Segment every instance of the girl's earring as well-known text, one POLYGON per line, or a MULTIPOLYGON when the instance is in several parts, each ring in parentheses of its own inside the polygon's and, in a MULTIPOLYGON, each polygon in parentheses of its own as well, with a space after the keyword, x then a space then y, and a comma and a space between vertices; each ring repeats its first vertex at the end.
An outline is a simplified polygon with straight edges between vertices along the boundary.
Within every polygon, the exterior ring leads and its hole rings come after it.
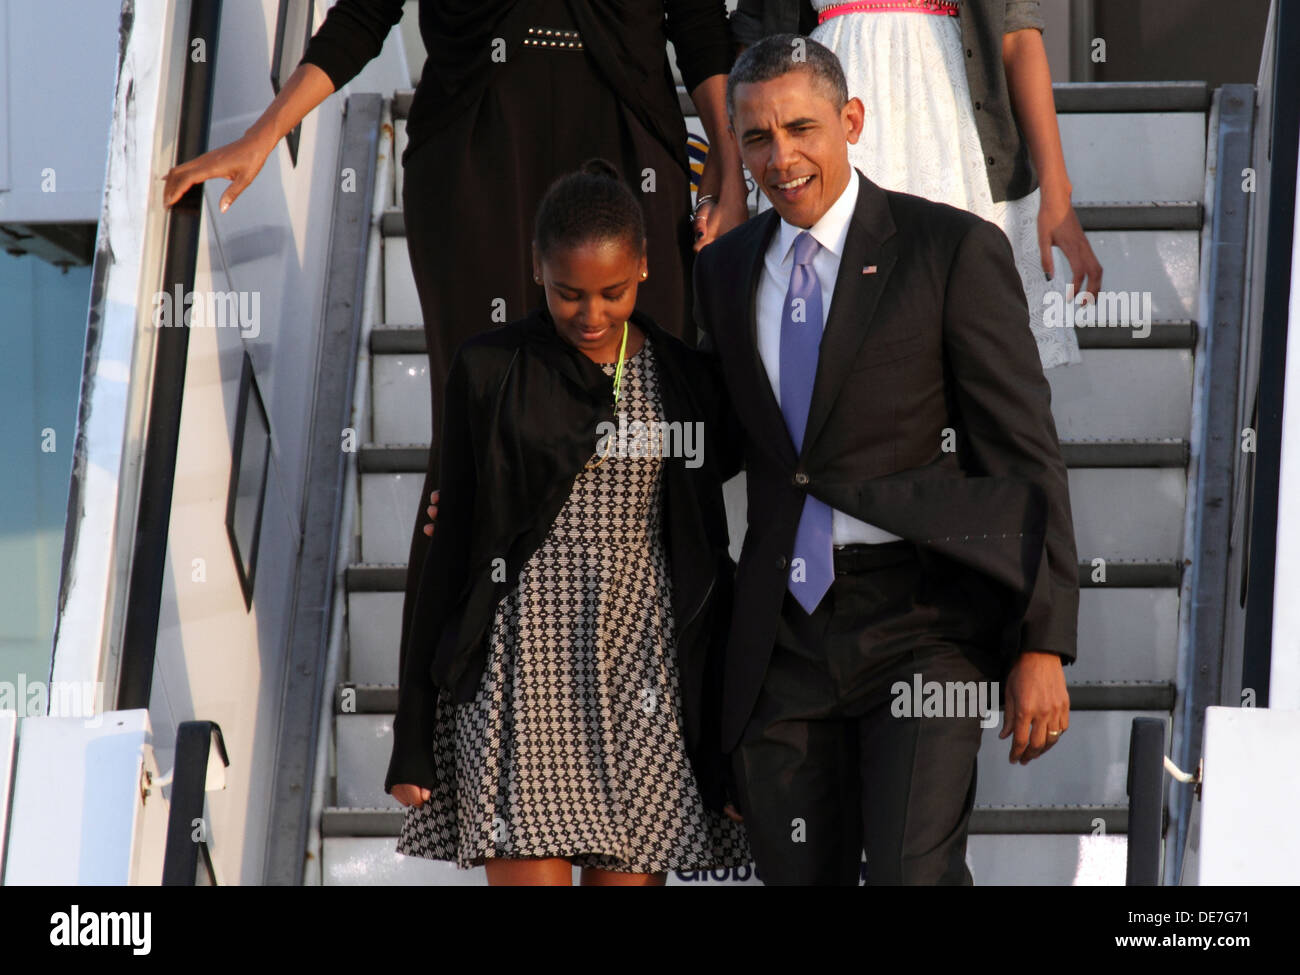
POLYGON ((643 271, 641 274, 641 278, 643 279, 647 278, 647 272, 643 271))

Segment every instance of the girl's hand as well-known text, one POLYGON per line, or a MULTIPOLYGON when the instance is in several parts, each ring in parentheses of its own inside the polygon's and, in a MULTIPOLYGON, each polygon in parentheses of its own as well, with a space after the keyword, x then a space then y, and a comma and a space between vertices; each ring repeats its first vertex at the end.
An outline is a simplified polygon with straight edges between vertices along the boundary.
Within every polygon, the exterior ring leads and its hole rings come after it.
POLYGON ((404 806, 419 806, 430 799, 431 793, 429 789, 413 784, 398 784, 393 787, 391 794, 404 806))
POLYGON ((733 821, 738 823, 743 822, 743 818, 736 808, 731 802, 727 802, 724 806, 723 812, 733 821))
POLYGON ((1027 27, 1005 33, 1002 39, 1003 64, 1013 113, 1025 137, 1031 161, 1039 177, 1040 201, 1037 225, 1042 268, 1050 281, 1053 271, 1052 245, 1060 247, 1073 270, 1075 296, 1089 295, 1094 301, 1100 288, 1102 271, 1071 204, 1072 189, 1066 168, 1055 107, 1049 66, 1040 30, 1027 27))
POLYGON ((440 494, 440 490, 436 489, 431 492, 430 498, 431 504, 426 509, 426 513, 430 520, 429 524, 423 526, 423 531, 425 535, 431 537, 434 531, 434 523, 437 517, 437 505, 440 494))
POLYGON ((223 178, 232 181, 220 199, 220 209, 223 213, 257 175, 274 145, 258 129, 251 129, 244 136, 226 145, 210 151, 172 168, 164 177, 163 204, 169 208, 192 186, 212 178, 223 178))
POLYGON ((1052 246, 1060 248, 1068 261, 1073 274, 1073 287, 1076 298, 1086 295, 1094 301, 1101 285, 1102 269, 1082 228, 1076 213, 1068 197, 1063 199, 1043 193, 1041 197, 1038 218, 1038 233, 1042 268, 1050 279, 1054 269, 1052 246))

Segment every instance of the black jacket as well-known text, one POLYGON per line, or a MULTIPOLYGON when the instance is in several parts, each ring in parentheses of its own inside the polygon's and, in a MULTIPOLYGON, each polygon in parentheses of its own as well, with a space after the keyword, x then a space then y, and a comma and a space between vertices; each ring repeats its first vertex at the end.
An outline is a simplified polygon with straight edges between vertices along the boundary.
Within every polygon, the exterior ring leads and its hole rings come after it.
POLYGON ((854 169, 860 187, 824 332, 802 450, 796 453, 757 350, 755 309, 765 251, 781 219, 773 208, 751 219, 699 251, 695 280, 695 320, 707 336, 702 348, 715 348, 731 403, 744 427, 749 523, 736 575, 736 602, 726 658, 722 746, 733 748, 759 694, 774 641, 804 494, 918 544, 923 559, 967 567, 994 583, 1003 598, 988 611, 997 621, 1005 666, 1024 650, 1049 650, 1071 663, 1077 654, 1078 570, 1067 478, 1050 405, 1050 391, 1030 329, 1024 293, 1007 238, 997 226, 962 210, 881 188, 854 169))
MULTIPOLYGON (((402 782, 431 787, 435 780, 432 743, 437 688, 448 688, 459 702, 473 699, 486 661, 488 636, 497 604, 516 583, 521 567, 543 542, 585 464, 594 456, 600 422, 615 422, 612 381, 597 364, 559 337, 548 311, 542 306, 523 319, 471 338, 458 349, 450 366, 443 413, 439 518, 420 578, 409 637, 401 649, 399 700, 385 791, 402 782)), ((665 459, 662 526, 669 561, 685 742, 704 800, 719 809, 724 781, 718 724, 722 646, 729 621, 733 576, 721 482, 739 466, 738 437, 729 432, 712 358, 687 347, 637 310, 631 320, 644 331, 656 360, 665 420, 705 424, 701 464, 677 456, 665 459)))

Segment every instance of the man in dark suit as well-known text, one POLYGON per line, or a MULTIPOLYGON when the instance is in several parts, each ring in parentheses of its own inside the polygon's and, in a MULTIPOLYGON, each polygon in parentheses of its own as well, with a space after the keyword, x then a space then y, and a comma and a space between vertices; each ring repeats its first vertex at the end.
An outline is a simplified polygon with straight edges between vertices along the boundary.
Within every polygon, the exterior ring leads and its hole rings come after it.
POLYGON ((694 311, 743 429, 749 510, 724 675, 722 734, 760 874, 767 883, 857 883, 864 849, 870 883, 971 883, 964 857, 982 724, 970 691, 1001 688, 1011 762, 1026 763, 1047 751, 1068 727, 1069 705, 1062 665, 1075 659, 1078 581, 1067 481, 1043 375, 1010 245, 999 228, 971 214, 907 194, 884 191, 850 166, 846 148, 862 131, 863 103, 849 98, 836 56, 809 38, 788 34, 766 37, 738 59, 727 84, 731 129, 746 165, 774 207, 716 240, 697 256, 694 311))

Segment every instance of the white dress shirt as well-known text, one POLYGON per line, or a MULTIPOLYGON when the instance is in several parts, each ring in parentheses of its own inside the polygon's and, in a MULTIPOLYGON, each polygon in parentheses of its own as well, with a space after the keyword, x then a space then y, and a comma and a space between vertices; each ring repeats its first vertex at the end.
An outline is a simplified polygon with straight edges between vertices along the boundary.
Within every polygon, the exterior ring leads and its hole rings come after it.
MULTIPOLYGON (((793 242, 802 229, 782 219, 766 252, 756 298, 757 346, 778 404, 780 400, 779 354, 783 309, 793 267, 793 242)), ((821 246, 813 258, 813 266, 819 280, 822 296, 821 326, 824 331, 836 280, 858 194, 857 172, 851 168, 848 184, 836 201, 809 231, 821 246)), ((832 544, 837 545, 856 543, 873 544, 897 540, 901 537, 832 508, 832 544)))

